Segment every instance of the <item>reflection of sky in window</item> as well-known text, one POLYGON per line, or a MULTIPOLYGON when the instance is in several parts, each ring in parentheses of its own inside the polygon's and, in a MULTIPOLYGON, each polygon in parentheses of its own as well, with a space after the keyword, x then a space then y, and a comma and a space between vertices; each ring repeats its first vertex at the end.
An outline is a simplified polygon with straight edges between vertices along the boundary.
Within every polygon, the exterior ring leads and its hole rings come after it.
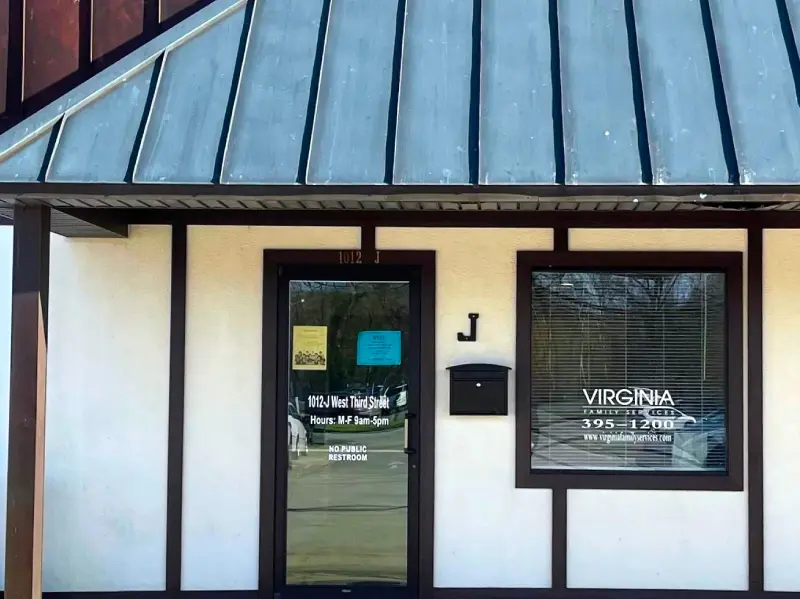
POLYGON ((690 301, 693 293, 698 290, 708 289, 712 279, 721 280, 725 275, 721 273, 619 272, 553 271, 548 272, 534 272, 533 277, 535 290, 546 290, 553 294, 580 301, 584 305, 601 309, 616 308, 621 310, 633 302, 642 304, 668 300, 673 304, 682 304, 690 301), (665 288, 667 293, 659 292, 665 288))

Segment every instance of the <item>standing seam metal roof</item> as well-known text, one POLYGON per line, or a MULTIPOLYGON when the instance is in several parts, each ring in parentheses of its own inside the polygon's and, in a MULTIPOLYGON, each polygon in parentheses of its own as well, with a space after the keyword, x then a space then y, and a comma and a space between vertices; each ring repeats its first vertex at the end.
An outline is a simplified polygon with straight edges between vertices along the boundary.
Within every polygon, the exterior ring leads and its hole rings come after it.
POLYGON ((726 185, 792 184, 800 182, 800 64, 794 31, 800 24, 800 0, 283 0, 218 0, 0 136, 0 182, 31 182, 301 185, 347 184, 518 185, 726 185))

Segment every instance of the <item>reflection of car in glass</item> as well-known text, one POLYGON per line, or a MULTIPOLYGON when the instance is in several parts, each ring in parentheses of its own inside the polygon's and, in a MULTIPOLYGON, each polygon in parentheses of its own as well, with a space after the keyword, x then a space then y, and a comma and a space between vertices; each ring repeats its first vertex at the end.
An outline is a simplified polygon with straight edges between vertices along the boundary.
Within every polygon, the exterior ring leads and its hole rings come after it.
MULTIPOLYGON (((618 467, 667 468, 678 470, 724 470, 727 464, 726 445, 726 419, 723 400, 714 398, 697 405, 704 411, 693 416, 670 406, 647 406, 636 410, 639 419, 675 418, 674 426, 651 425, 645 430, 639 424, 634 432, 631 428, 590 430, 582 428, 583 418, 566 418, 554 413, 547 406, 537 406, 532 421, 531 453, 533 467, 579 468, 588 463, 610 468, 618 467), (642 439, 633 444, 624 441, 625 435, 641 435, 642 439), (604 441, 603 435, 620 435, 619 443, 604 441)), ((605 422, 604 417, 597 422, 605 422)))
POLYGON ((682 430, 675 432, 672 449, 673 463, 682 467, 695 467, 703 469, 720 470, 726 468, 726 439, 725 414, 722 409, 717 409, 694 423, 687 423, 682 430))
POLYGON ((686 414, 676 408, 669 406, 646 406, 639 410, 639 414, 643 420, 649 422, 652 429, 681 430, 686 424, 693 424, 697 422, 696 418, 686 414), (658 425, 653 426, 653 422, 658 422, 658 425), (669 425, 664 425, 668 421, 672 423, 669 425))
POLYGON ((310 415, 301 413, 296 403, 289 402, 288 407, 289 422, 293 419, 299 422, 304 429, 305 433, 304 437, 307 444, 308 445, 314 444, 314 428, 311 424, 310 419, 310 415))
POLYGON ((407 384, 400 385, 389 387, 386 391, 386 395, 389 400, 389 411, 392 412, 406 410, 408 386, 407 384))
POLYGON ((299 457, 301 450, 306 456, 308 453, 308 438, 307 431, 302 421, 290 414, 288 416, 288 443, 289 451, 299 457))

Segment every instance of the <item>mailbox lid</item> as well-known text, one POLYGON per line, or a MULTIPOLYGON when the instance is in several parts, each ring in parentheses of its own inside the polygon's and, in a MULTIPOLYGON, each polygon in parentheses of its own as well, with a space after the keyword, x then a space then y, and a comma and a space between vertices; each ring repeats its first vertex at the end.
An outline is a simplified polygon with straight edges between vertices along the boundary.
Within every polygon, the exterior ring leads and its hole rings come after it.
POLYGON ((455 381, 460 380, 468 380, 505 381, 511 368, 506 366, 494 364, 480 363, 470 363, 468 364, 455 365, 447 368, 450 372, 451 379, 455 381))

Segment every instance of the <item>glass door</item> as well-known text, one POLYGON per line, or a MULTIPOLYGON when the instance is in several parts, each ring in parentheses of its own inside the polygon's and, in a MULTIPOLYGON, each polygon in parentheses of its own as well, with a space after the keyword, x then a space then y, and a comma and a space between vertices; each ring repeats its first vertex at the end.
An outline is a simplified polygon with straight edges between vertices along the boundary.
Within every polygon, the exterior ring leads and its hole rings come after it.
POLYGON ((279 386, 286 394, 286 456, 278 456, 284 467, 278 469, 282 491, 279 495, 276 581, 283 595, 306 595, 321 591, 353 592, 403 594, 415 585, 409 554, 415 517, 411 509, 415 492, 411 474, 416 469, 410 435, 415 411, 419 333, 413 325, 416 301, 412 301, 412 277, 370 278, 335 276, 337 268, 325 267, 325 277, 307 276, 314 273, 287 273, 282 283, 287 318, 283 319, 286 358, 285 383, 279 386))

